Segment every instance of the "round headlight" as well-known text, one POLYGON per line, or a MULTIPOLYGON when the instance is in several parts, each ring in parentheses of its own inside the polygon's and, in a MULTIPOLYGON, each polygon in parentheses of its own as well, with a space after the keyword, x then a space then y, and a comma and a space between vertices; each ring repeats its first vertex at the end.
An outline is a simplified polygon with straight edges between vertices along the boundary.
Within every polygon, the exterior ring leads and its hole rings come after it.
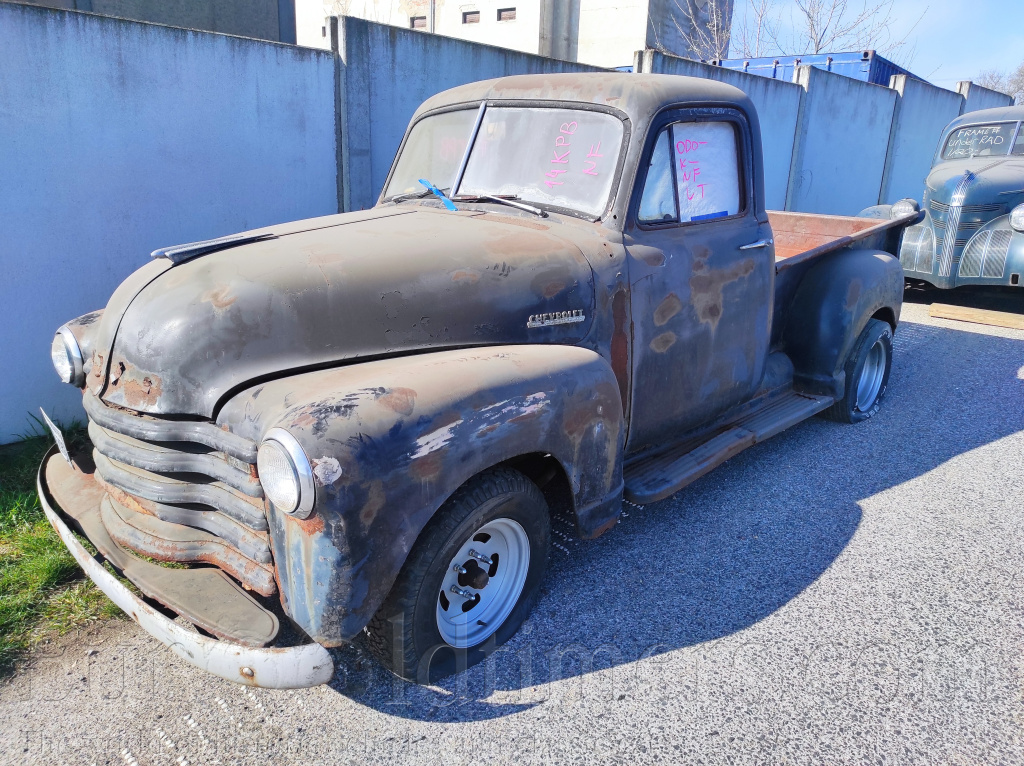
POLYGON ((267 497, 275 507, 284 512, 302 518, 308 517, 312 511, 315 497, 312 470, 308 459, 295 438, 284 429, 275 428, 268 431, 257 452, 257 468, 261 484, 267 497))
POLYGON ((1011 212, 1009 218, 1009 224, 1014 230, 1019 232, 1024 233, 1024 203, 1023 203, 1016 206, 1011 212))
POLYGON ((911 215, 919 211, 919 207, 916 201, 909 199, 901 199, 890 208, 890 219, 896 219, 911 215))
POLYGON ((58 375, 63 382, 79 386, 84 382, 84 364, 82 354, 77 341, 72 333, 66 326, 62 326, 54 336, 51 346, 51 360, 58 375))

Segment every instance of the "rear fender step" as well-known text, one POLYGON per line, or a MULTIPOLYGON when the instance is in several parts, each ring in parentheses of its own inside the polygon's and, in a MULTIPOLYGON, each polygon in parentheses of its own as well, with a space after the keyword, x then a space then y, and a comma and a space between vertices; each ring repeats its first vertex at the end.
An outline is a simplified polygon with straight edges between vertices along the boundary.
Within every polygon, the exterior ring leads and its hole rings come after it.
POLYGON ((830 397, 791 392, 766 404, 695 447, 692 441, 656 454, 644 456, 624 467, 625 500, 637 504, 652 503, 670 496, 747 448, 763 441, 829 407, 835 401, 830 397))

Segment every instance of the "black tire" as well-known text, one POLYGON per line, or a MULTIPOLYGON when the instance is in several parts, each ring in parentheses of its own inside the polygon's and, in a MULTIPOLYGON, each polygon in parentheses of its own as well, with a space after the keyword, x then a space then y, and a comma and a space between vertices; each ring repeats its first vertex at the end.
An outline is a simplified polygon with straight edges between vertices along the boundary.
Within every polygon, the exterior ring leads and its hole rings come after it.
POLYGON ((476 664, 513 636, 534 606, 546 568, 550 547, 550 514, 544 496, 536 485, 518 471, 502 468, 482 473, 460 488, 441 508, 419 537, 385 601, 366 627, 367 643, 371 652, 383 665, 402 678, 419 683, 431 683, 476 664), (529 541, 530 558, 525 581, 515 606, 494 633, 480 644, 466 648, 456 648, 446 642, 438 628, 437 608, 440 591, 452 561, 470 538, 484 525, 497 519, 512 519, 522 526, 529 541))
MULTIPOLYGON (((893 348, 893 328, 886 322, 871 318, 854 345, 844 367, 845 373, 845 396, 822 413, 823 417, 840 422, 855 423, 868 419, 877 413, 886 391, 892 364, 893 348), (868 401, 858 402, 858 393, 862 379, 873 369, 877 371, 877 353, 884 353, 883 369, 880 384, 873 396, 868 396, 868 401), (873 352, 877 344, 880 351, 873 352)), ((869 390, 875 386, 868 386, 869 390)))

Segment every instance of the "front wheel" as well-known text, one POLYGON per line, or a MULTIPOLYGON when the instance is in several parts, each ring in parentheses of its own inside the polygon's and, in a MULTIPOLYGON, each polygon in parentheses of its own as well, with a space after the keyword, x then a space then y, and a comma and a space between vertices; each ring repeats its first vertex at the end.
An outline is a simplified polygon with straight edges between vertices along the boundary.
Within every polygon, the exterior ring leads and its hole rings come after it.
POLYGON ((868 419, 878 411, 886 390, 891 369, 893 332, 889 324, 881 320, 871 319, 854 345, 845 365, 845 392, 843 398, 822 413, 827 417, 840 422, 855 423, 868 419))
POLYGON ((550 545, 550 514, 544 498, 537 486, 517 470, 497 469, 481 474, 465 485, 440 509, 418 540, 384 603, 366 628, 370 649, 380 662, 404 679, 428 684, 478 663, 515 633, 532 609, 546 566, 550 545))

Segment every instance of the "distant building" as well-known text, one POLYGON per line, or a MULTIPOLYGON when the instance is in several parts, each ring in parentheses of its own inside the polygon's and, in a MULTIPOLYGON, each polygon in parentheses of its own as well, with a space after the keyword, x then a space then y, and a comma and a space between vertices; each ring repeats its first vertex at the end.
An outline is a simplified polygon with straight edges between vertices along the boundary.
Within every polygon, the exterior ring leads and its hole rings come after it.
MULTIPOLYGON (((328 16, 346 15, 395 26, 414 29, 560 59, 608 67, 631 66, 635 50, 655 48, 675 55, 688 56, 690 51, 680 30, 689 30, 688 0, 478 0, 471 2, 456 0, 295 0, 298 45, 329 48, 329 35, 325 21, 328 16)), ((708 0, 693 0, 696 8, 703 8, 708 0)))
MULTIPOLYGON (((326 49, 330 47, 326 17, 344 15, 555 58, 611 68, 632 65, 634 51, 651 48, 679 56, 703 58, 691 52, 682 31, 692 29, 689 8, 702 20, 709 0, 425 0, 0 0, 97 14, 326 49)), ((731 21, 732 2, 722 2, 731 21)))
POLYGON ((74 10, 127 19, 287 43, 296 43, 295 0, 14 0, 24 4, 68 10, 74 10))

